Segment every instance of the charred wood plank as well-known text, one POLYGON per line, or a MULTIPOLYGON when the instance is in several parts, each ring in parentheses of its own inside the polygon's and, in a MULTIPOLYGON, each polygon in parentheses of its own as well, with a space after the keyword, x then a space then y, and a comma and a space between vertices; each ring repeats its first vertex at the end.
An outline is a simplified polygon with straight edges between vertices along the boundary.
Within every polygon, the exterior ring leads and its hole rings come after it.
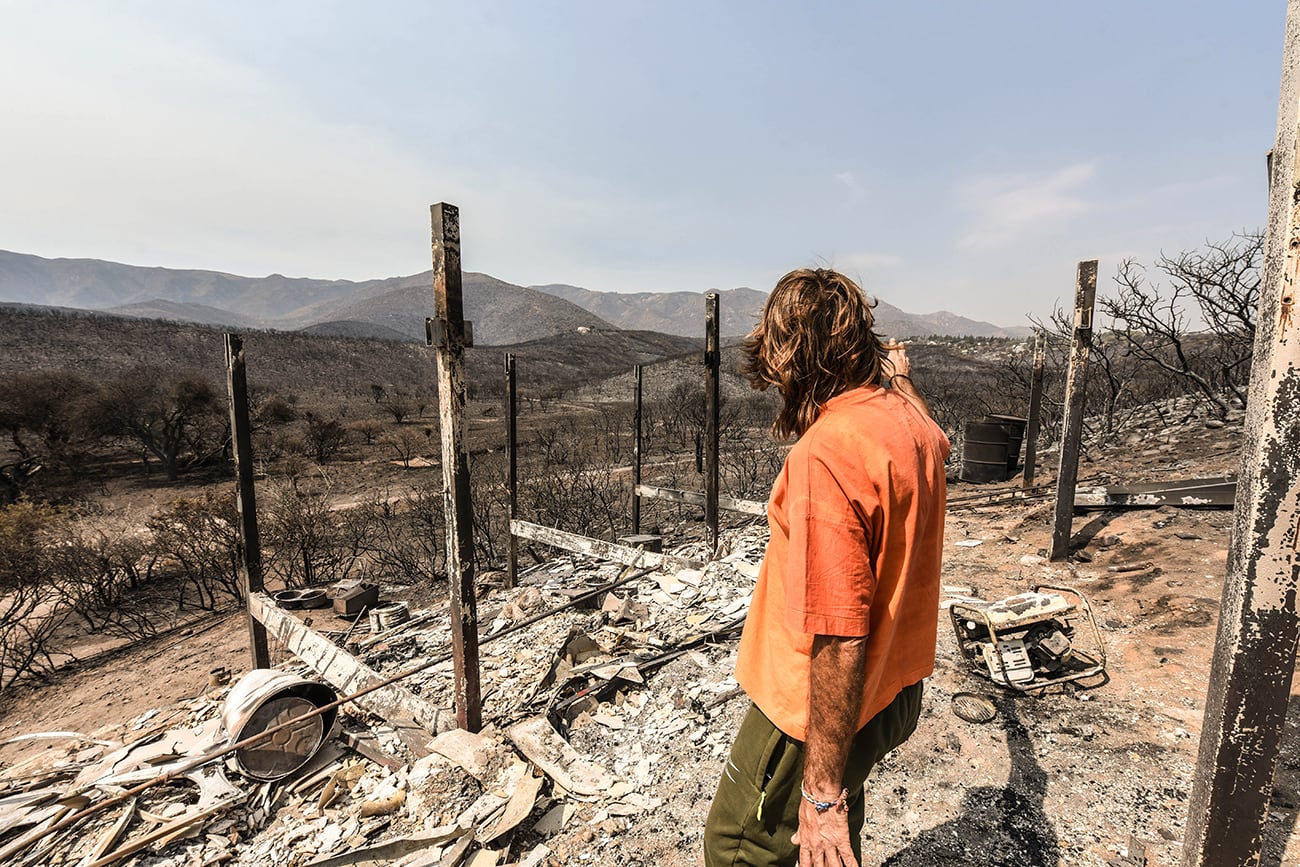
POLYGON ((617 544, 521 520, 515 520, 510 522, 511 534, 584 555, 637 567, 652 567, 675 570, 691 569, 698 570, 703 568, 704 564, 677 556, 640 550, 617 544))
MULTIPOLYGON (((342 694, 352 694, 382 682, 384 677, 329 640, 278 607, 270 597, 263 593, 254 593, 249 598, 249 610, 280 643, 309 666, 326 682, 342 694)), ((357 704, 369 712, 386 719, 412 718, 432 733, 437 733, 440 724, 446 729, 446 713, 403 687, 393 684, 377 690, 357 700, 357 704)))
MULTIPOLYGON (((686 491, 641 484, 636 486, 638 496, 695 506, 705 506, 707 501, 707 493, 686 491)), ((723 496, 719 496, 717 504, 720 509, 733 512, 759 516, 766 516, 766 503, 723 496)))

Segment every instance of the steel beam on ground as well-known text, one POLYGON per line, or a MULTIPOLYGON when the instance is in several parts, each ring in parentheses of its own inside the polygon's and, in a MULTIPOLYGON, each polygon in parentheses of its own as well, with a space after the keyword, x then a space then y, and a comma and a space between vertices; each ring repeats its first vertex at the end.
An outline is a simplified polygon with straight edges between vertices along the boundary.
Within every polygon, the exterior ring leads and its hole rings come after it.
POLYGON ((668 570, 703 569, 705 564, 687 558, 641 550, 521 520, 513 520, 510 525, 511 533, 519 537, 532 540, 580 554, 636 567, 657 568, 668 570))
MULTIPOLYGON (((233 448, 238 483, 236 504, 239 518, 242 548, 242 590, 246 603, 264 589, 260 539, 257 516, 245 361, 242 338, 234 333, 225 333, 224 341, 233 448)), ((248 608, 248 623, 251 664, 253 668, 266 668, 270 666, 269 650, 266 629, 248 608)))
MULTIPOLYGON (((684 491, 643 484, 637 484, 637 496, 702 507, 706 505, 707 495, 702 492, 684 491)), ((766 503, 722 496, 718 496, 718 509, 762 517, 767 514, 766 503)))
POLYGON ((472 530, 472 510, 464 412, 467 394, 464 367, 464 348, 469 343, 463 311, 459 211, 453 204, 439 203, 431 206, 431 226, 435 316, 430 322, 429 334, 436 346, 447 547, 446 559, 448 576, 454 668, 454 691, 458 726, 476 733, 481 727, 481 699, 472 530))
POLYGON ((1038 329, 1035 333, 1031 380, 1031 386, 1027 425, 1025 436, 1025 456, 1022 477, 1022 488, 1027 489, 1033 487, 1037 456, 1037 439, 1039 434, 1044 374, 1046 335, 1044 330, 1038 329))
POLYGON ((1271 162, 1269 213, 1235 511, 1196 770, 1190 798, 1184 861, 1187 867, 1242 867, 1259 863, 1288 707, 1300 630, 1300 329, 1295 310, 1300 261, 1300 202, 1295 195, 1300 169, 1300 0, 1289 0, 1286 23, 1276 141, 1271 162))
POLYGON ((1090 351, 1098 265, 1097 260, 1080 261, 1077 268, 1072 345, 1067 379, 1055 508, 1055 517, 1050 557, 1053 561, 1068 558, 1074 507, 1074 499, 1083 426, 1086 390, 1086 373, 1090 351))
POLYGON ((719 533, 719 510, 720 474, 719 457, 720 435, 720 346, 719 295, 715 291, 705 296, 706 307, 705 390, 706 409, 705 428, 705 512, 706 528, 711 549, 716 552, 719 533))

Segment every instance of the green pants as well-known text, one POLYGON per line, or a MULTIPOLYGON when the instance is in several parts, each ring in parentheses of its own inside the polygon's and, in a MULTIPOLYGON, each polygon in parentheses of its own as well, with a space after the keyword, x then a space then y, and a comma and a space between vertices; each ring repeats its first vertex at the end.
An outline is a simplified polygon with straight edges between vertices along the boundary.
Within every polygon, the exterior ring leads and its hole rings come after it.
MULTIPOLYGON (((706 867, 774 867, 798 864, 798 849, 790 839, 797 829, 803 766, 803 743, 783 734, 752 704, 736 736, 705 825, 704 850, 706 867)), ((878 714, 856 735, 848 757, 843 784, 850 792, 848 821, 854 853, 861 860, 861 831, 864 821, 863 787, 869 771, 882 757, 906 740, 914 732, 920 711, 922 683, 906 687, 889 706, 878 714)))

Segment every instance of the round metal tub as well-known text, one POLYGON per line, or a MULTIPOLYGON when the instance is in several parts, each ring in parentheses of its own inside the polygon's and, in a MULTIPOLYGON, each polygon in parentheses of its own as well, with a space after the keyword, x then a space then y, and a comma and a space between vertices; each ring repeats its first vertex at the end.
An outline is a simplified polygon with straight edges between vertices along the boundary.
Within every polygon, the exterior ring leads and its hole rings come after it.
MULTIPOLYGON (((231 688, 222 711, 222 724, 233 744, 336 700, 335 692, 327 685, 274 669, 255 669, 243 677, 231 688)), ((316 753, 337 718, 337 709, 332 709, 270 736, 265 740, 236 751, 232 756, 240 772, 256 780, 275 780, 285 777, 303 765, 316 753)))
POLYGON ((1009 476, 1008 471, 1009 438, 1006 430, 999 424, 967 421, 964 427, 961 479, 968 482, 983 483, 1007 480, 1009 476))

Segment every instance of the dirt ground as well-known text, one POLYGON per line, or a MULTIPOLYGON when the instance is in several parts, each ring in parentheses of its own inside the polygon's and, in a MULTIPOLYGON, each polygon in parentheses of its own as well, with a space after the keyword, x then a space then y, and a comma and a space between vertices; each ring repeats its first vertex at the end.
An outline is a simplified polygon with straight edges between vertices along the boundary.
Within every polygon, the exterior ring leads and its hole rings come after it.
MULTIPOLYGON (((1227 553, 1230 510, 1163 508, 1079 513, 1073 526, 1084 559, 1066 564, 1049 563, 1051 500, 1030 498, 992 505, 954 504, 948 519, 943 582, 955 591, 996 600, 1044 583, 1075 588, 1090 601, 1102 634, 1109 678, 1101 685, 1052 687, 1040 696, 1011 693, 978 676, 961 658, 945 614, 941 619, 937 669, 927 684, 922 720, 915 736, 874 771, 868 783, 864 863, 895 865, 1178 865, 1227 553), (987 723, 966 723, 953 713, 952 697, 961 691, 990 695, 997 714, 987 723), (1108 567, 1149 562, 1151 568, 1112 573, 1108 567)), ((646 792, 663 802, 656 810, 617 821, 578 821, 547 840, 553 864, 697 865, 703 822, 729 739, 745 709, 744 696, 730 699, 734 639, 673 661, 650 678, 638 719, 689 713, 692 728, 675 735, 663 727, 577 725, 568 735, 578 753, 609 762, 644 753, 643 766, 652 769, 646 792)), ((65 671, 39 688, 15 692, 0 703, 0 740, 37 731, 113 732, 145 713, 203 694, 210 670, 223 666, 237 673, 247 667, 246 627, 238 616, 225 616, 108 657, 93 667, 65 671)), ((1237 470, 1240 418, 1221 426, 1200 417, 1173 426, 1153 417, 1119 443, 1091 450, 1080 477, 1133 482, 1206 476, 1237 470)), ((1268 828, 1264 866, 1300 865, 1300 834, 1296 833, 1300 787, 1300 690, 1293 693, 1268 828)), ((0 771, 58 746, 29 742, 0 747, 0 771)), ((949 491, 953 501, 990 488, 957 483, 949 491)), ((1039 474, 1051 480, 1050 450, 1039 474)))

